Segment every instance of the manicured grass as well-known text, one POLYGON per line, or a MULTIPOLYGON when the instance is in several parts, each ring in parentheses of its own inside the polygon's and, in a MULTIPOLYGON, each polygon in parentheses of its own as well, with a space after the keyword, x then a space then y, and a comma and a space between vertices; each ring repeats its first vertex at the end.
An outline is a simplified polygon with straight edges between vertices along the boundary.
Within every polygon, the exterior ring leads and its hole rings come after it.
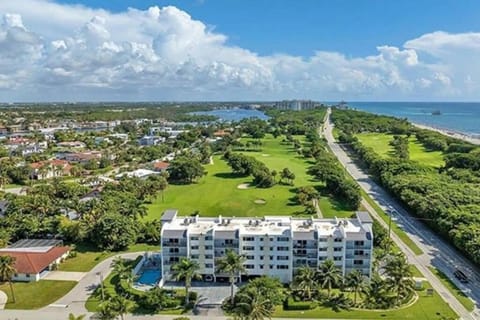
POLYGON ((61 271, 70 271, 85 272, 89 271, 96 265, 102 261, 112 256, 120 253, 129 252, 156 251, 158 251, 160 247, 159 246, 144 244, 136 244, 131 246, 128 250, 120 252, 99 251, 95 248, 90 246, 80 245, 75 245, 75 250, 77 253, 77 257, 67 258, 64 262, 60 264, 58 269, 61 271))
MULTIPOLYGON (((388 311, 375 311, 353 310, 347 311, 343 310, 336 312, 330 308, 320 307, 312 310, 300 311, 288 311, 284 310, 279 306, 274 314, 274 317, 289 318, 319 318, 342 319, 360 319, 364 320, 373 319, 380 319, 399 320, 410 319, 414 320, 453 319, 458 318, 453 311, 441 298, 436 292, 431 296, 426 296, 426 289, 416 293, 419 295, 418 301, 409 307, 388 311)), ((425 288, 430 288, 430 284, 426 283, 425 288)))
MULTIPOLYGON (((409 149, 410 159, 419 162, 424 165, 432 167, 440 167, 444 165, 443 154, 439 151, 428 151, 413 135, 409 139, 409 149)), ((363 133, 356 135, 362 144, 366 146, 374 149, 376 153, 385 158, 393 155, 393 148, 388 144, 393 139, 393 135, 378 133, 363 133)))
POLYGON ((438 269, 433 267, 429 267, 429 268, 440 280, 444 285, 456 298, 467 310, 471 312, 473 311, 475 307, 475 303, 460 290, 443 272, 438 269))
MULTIPOLYGON (((424 253, 396 223, 392 221, 391 226, 391 231, 395 233, 416 255, 420 255, 424 253)), ((361 189, 361 193, 363 198, 369 203, 381 218, 388 224, 389 222, 389 217, 363 189, 361 189)))
POLYGON ((7 309, 37 309, 48 305, 54 302, 69 292, 77 283, 76 281, 63 281, 41 280, 37 282, 23 283, 18 282, 13 283, 14 291, 16 299, 16 303, 12 303, 11 292, 8 283, 0 285, 0 290, 5 292, 8 297, 8 301, 5 307, 7 309))
MULTIPOLYGON (((258 159, 267 165, 269 169, 279 172, 287 166, 295 175, 294 186, 278 184, 271 188, 266 189, 251 187, 245 190, 237 189, 238 185, 252 182, 252 177, 239 177, 231 173, 231 169, 219 154, 213 157, 214 164, 204 166, 208 174, 196 183, 189 185, 169 185, 164 193, 164 202, 160 194, 153 204, 148 206, 149 212, 147 219, 159 219, 165 209, 174 208, 179 210, 180 215, 189 215, 197 211, 203 216, 230 216, 243 217, 273 215, 302 215, 305 208, 293 202, 296 187, 310 185, 320 186, 318 182, 313 180, 307 173, 307 169, 312 163, 298 155, 291 144, 282 144, 282 137, 275 139, 269 134, 265 139, 262 139, 262 151, 242 152, 258 159), (255 204, 256 199, 264 199, 266 204, 255 204)), ((352 212, 344 209, 340 204, 331 201, 329 197, 325 195, 321 199, 319 205, 325 217, 339 216, 338 217, 350 216, 352 212)), ((296 139, 302 139, 298 135, 296 139)))

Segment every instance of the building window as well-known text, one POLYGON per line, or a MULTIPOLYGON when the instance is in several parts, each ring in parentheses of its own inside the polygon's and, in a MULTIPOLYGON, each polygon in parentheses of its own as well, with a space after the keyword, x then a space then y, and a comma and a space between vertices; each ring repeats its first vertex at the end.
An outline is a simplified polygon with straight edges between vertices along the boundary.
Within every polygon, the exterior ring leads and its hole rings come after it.
POLYGON ((262 237, 260 237, 260 241, 264 241, 264 238, 262 237))
POLYGON ((263 245, 262 247, 261 245, 259 248, 260 251, 263 251, 264 249, 263 245))
POLYGON ((354 260, 353 263, 355 265, 363 265, 363 260, 354 260))
MULTIPOLYGON (((195 245, 196 246, 191 246, 191 249, 194 250, 198 250, 199 248, 199 246, 195 245)), ((177 249, 178 251, 178 248, 174 248, 177 249)))
POLYGON ((251 255, 247 255, 246 258, 248 260, 253 260, 254 258, 255 257, 251 255))
POLYGON ((191 258, 194 259, 198 259, 199 257, 199 255, 191 255, 191 258))
POLYGON ((335 237, 334 242, 342 242, 342 238, 336 238, 335 237))
POLYGON ((323 261, 326 260, 327 257, 323 256, 320 256, 319 259, 319 261, 323 261))
POLYGON ((213 248, 214 247, 210 245, 206 245, 208 246, 205 246, 205 250, 212 250, 213 248))
POLYGON ((254 265, 248 264, 246 264, 245 267, 245 269, 254 269, 254 265))
POLYGON ((213 264, 209 263, 207 263, 206 265, 205 263, 205 268, 213 268, 213 264))
POLYGON ((226 244, 230 244, 228 245, 233 244, 233 239, 227 239, 223 242, 226 244))
POLYGON ((260 260, 264 260, 264 256, 260 256, 260 260))
POLYGON ((269 265, 269 268, 272 269, 274 268, 274 265, 269 265))
POLYGON ((179 252, 179 248, 170 248, 169 251, 171 253, 178 253, 179 252))
POLYGON ((243 237, 243 241, 254 241, 254 237, 243 237))
POLYGON ((341 261, 342 259, 342 257, 341 256, 337 256, 332 259, 335 261, 341 261))
POLYGON ((270 251, 274 251, 275 249, 275 247, 270 247, 270 251))
POLYGON ((284 246, 281 246, 277 247, 277 250, 280 251, 288 251, 291 249, 288 247, 284 246))
POLYGON ((167 242, 172 243, 179 243, 179 239, 175 238, 171 238, 167 240, 169 241, 167 242))
POLYGON ((334 252, 338 252, 342 251, 342 247, 334 247, 334 252))
POLYGON ((321 242, 327 242, 327 238, 319 238, 318 241, 321 242))
POLYGON ((199 240, 199 237, 194 236, 194 237, 189 238, 193 241, 195 241, 199 240))
POLYGON ((290 269, 289 268, 289 266, 287 265, 277 265, 277 269, 284 270, 290 269))
POLYGON ((259 265, 260 270, 261 269, 264 269, 264 265, 259 265))
POLYGON ((269 241, 273 242, 275 240, 273 239, 275 238, 271 237, 270 236, 269 241))
POLYGON ((243 249, 245 251, 254 251, 254 247, 252 246, 243 246, 242 250, 243 249))
POLYGON ((319 250, 321 252, 326 252, 328 248, 326 247, 320 247, 319 250))
POLYGON ((206 256, 205 254, 205 259, 213 259, 213 255, 209 254, 207 254, 206 256))
POLYGON ((277 256, 277 260, 285 261, 289 260, 289 256, 277 256))
POLYGON ((25 274, 27 278, 30 278, 30 274, 25 274))
POLYGON ((354 255, 364 255, 364 250, 354 250, 354 255))
POLYGON ((289 238, 287 237, 278 237, 277 240, 279 242, 288 242, 289 240, 289 238))
POLYGON ((364 245, 364 241, 354 241, 354 245, 357 246, 363 246, 364 245))
POLYGON ((205 240, 207 240, 208 241, 213 239, 213 237, 211 236, 205 236, 205 240))

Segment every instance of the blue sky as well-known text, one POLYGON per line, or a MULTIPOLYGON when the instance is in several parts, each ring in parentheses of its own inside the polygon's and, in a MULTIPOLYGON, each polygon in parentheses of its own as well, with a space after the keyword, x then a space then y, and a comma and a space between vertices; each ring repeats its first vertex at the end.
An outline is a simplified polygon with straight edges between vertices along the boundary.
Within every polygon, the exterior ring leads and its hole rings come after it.
POLYGON ((366 0, 192 0, 188 1, 116 0, 26 0, 0 1, 0 101, 161 100, 270 100, 306 98, 324 101, 346 100, 351 101, 480 101, 480 0, 418 0, 414 1, 366 0))
POLYGON ((266 55, 278 53, 306 56, 312 55, 316 50, 338 51, 350 56, 362 56, 376 53, 375 47, 382 44, 401 46, 405 41, 435 30, 440 30, 456 33, 480 30, 480 0, 409 0, 405 1, 385 0, 273 0, 200 0, 177 1, 127 0, 116 1, 108 0, 62 0, 61 3, 81 3, 91 7, 102 8, 118 12, 124 11, 129 7, 145 9, 151 6, 173 5, 188 12, 193 18, 215 27, 216 31, 227 35, 230 43, 266 55))

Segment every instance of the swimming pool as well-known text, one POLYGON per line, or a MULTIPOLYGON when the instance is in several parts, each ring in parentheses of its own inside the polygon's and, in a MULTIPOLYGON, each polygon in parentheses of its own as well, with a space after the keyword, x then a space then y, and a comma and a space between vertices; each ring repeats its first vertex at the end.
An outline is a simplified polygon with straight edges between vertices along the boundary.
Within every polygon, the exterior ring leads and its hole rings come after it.
POLYGON ((161 271, 159 270, 143 270, 143 271, 140 276, 137 280, 136 283, 140 284, 145 285, 155 286, 159 281, 161 278, 161 271))

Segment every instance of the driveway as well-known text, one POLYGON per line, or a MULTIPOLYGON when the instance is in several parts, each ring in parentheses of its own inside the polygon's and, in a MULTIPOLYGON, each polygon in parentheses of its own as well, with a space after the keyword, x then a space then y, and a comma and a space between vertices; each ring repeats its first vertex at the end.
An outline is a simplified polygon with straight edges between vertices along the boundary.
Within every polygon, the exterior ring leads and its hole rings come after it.
POLYGON ((49 280, 66 281, 79 281, 88 273, 84 272, 76 272, 56 271, 50 271, 41 279, 45 280, 49 280))
MULTIPOLYGON (((198 305, 221 305, 224 299, 230 296, 230 285, 227 283, 200 282, 192 282, 192 286, 190 290, 198 293, 198 305)), ((177 282, 166 282, 163 286, 164 289, 184 289, 184 284, 177 282)), ((236 292, 238 288, 237 286, 234 286, 234 292, 236 292)))

